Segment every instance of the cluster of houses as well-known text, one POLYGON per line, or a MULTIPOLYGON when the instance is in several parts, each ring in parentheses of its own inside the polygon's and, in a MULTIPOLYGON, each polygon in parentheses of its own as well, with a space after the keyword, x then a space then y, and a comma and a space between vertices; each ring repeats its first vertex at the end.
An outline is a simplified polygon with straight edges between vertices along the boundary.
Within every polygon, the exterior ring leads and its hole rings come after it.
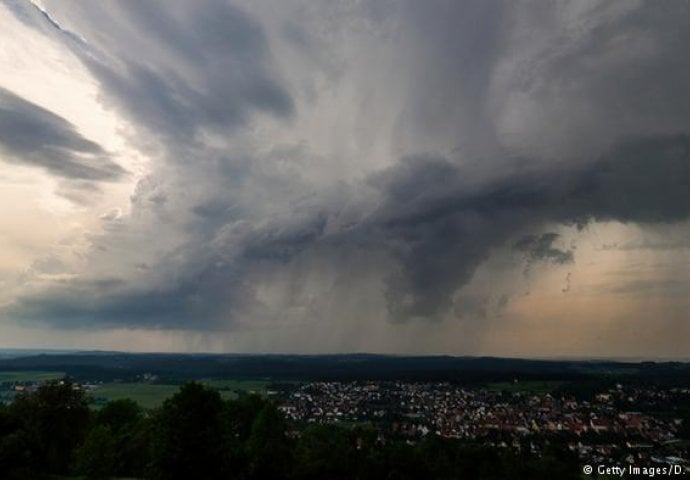
POLYGON ((32 392, 36 390, 40 384, 40 382, 32 381, 7 381, 3 382, 0 382, 0 403, 9 403, 19 394, 32 392))
POLYGON ((494 446, 538 453, 555 440, 566 444, 584 460, 635 463, 658 458, 684 463, 688 449, 676 438, 682 419, 671 416, 655 416, 635 410, 640 406, 671 404, 677 396, 690 395, 690 390, 625 388, 621 385, 600 393, 591 401, 578 401, 575 397, 478 388, 466 388, 446 383, 362 382, 315 382, 305 384, 285 394, 280 400, 280 407, 288 418, 298 423, 368 423, 378 429, 380 440, 395 438, 414 443, 431 433, 444 437, 478 441, 494 446))
MULTIPOLYGON (((17 395, 35 392, 45 380, 14 380, 12 381, 8 381, 0 382, 0 403, 10 403, 17 395)), ((75 383, 72 385, 72 389, 89 391, 95 389, 97 385, 88 383, 84 384, 75 383)), ((61 384, 65 381, 57 379, 55 379, 61 384)))

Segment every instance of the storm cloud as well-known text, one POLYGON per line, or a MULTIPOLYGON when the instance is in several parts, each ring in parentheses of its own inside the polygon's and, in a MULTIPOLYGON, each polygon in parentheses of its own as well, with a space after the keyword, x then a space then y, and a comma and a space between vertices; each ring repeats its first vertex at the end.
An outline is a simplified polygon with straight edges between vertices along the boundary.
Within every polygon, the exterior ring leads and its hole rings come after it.
MULTIPOLYGON (((80 324, 95 319, 108 324, 129 323, 154 326, 175 325, 218 326, 232 317, 232 312, 250 307, 254 293, 246 281, 252 269, 288 263, 311 249, 322 255, 337 255, 337 250, 362 249, 378 252, 394 260, 395 267, 385 280, 389 320, 397 322, 412 318, 435 318, 446 314, 453 306, 453 295, 473 278, 476 268, 497 249, 509 247, 526 254, 528 263, 544 261, 563 265, 574 261, 574 251, 554 247, 559 235, 551 232, 531 234, 557 224, 585 226, 590 222, 608 220, 649 224, 680 221, 690 218, 690 137, 676 136, 624 144, 577 174, 513 178, 471 192, 463 182, 463 171, 445 159, 421 157, 404 159, 400 164, 377 174, 369 180, 381 194, 382 202, 356 224, 327 231, 328 221, 337 222, 338 210, 305 216, 302 222, 276 220, 263 227, 246 226, 232 237, 215 230, 214 249, 195 259, 201 263, 183 266, 179 281, 167 289, 123 294, 118 284, 100 301, 90 293, 93 304, 82 303, 84 285, 67 297, 63 287, 55 298, 27 299, 15 314, 28 317, 56 315, 64 322, 80 324), (644 161, 653 154, 654 164, 644 161)), ((202 209, 202 217, 212 216, 214 223, 227 221, 222 214, 202 209)))
MULTIPOLYGON (((223 134, 246 122, 251 111, 262 111, 281 117, 289 117, 295 110, 291 98, 270 68, 270 52, 266 36, 260 23, 241 8, 219 1, 207 1, 202 8, 183 2, 153 2, 130 4, 113 4, 107 7, 108 14, 121 21, 105 24, 100 23, 103 13, 101 6, 77 3, 70 5, 71 13, 87 23, 87 29, 98 28, 98 36, 92 41, 83 42, 70 39, 76 53, 101 83, 106 101, 129 115, 150 134, 164 136, 167 142, 183 143, 198 140, 197 136, 207 130, 223 134), (121 41, 123 35, 129 35, 125 43, 121 41)), ((59 25, 46 13, 53 26, 59 25)))
POLYGON ((7 155, 5 159, 18 163, 41 167, 58 176, 70 179, 100 181, 113 181, 125 175, 124 169, 110 159, 108 154, 96 143, 85 138, 65 119, 0 87, 0 147, 7 155))
MULTIPOLYGON (((13 9, 26 25, 70 50, 98 84, 101 103, 129 124, 128 139, 149 161, 148 170, 138 178, 127 205, 101 213, 102 231, 91 233, 80 264, 70 275, 31 281, 3 312, 11 319, 71 328, 132 328, 210 331, 244 329, 309 317, 326 326, 324 317, 373 319, 399 328, 417 322, 437 326, 450 319, 485 318, 508 306, 515 290, 509 272, 563 270, 566 285, 557 294, 576 296, 578 276, 570 272, 582 260, 576 237, 594 225, 633 224, 650 231, 690 221, 690 64, 682 54, 690 36, 686 27, 690 12, 683 2, 589 3, 536 4, 528 1, 396 2, 208 2, 95 3, 63 2, 40 11, 30 5, 13 9), (477 280, 479 271, 496 281, 477 280)), ((114 180, 125 174, 98 145, 84 138, 63 118, 0 90, 0 144, 19 161, 42 166, 56 176, 87 180, 114 180)), ((649 280, 631 279, 610 291, 626 291, 649 280)), ((675 278, 668 283, 676 293, 687 281, 675 278)))
MULTIPOLYGON (((476 268, 497 248, 524 232, 538 231, 554 224, 584 226, 593 221, 617 221, 649 224, 687 220, 690 216, 690 140, 688 136, 671 136, 624 143, 578 172, 515 176, 473 192, 463 182, 463 171, 440 159, 413 158, 377 176, 388 198, 378 212, 376 229, 381 230, 400 259, 401 272, 390 280, 387 298, 397 317, 434 314, 450 305, 452 294, 470 280, 476 268), (408 305, 399 303, 399 299, 407 299, 408 305)), ((571 263, 574 257, 573 250, 563 250, 553 247, 559 234, 549 232, 538 235, 528 232, 514 241, 513 248, 526 253, 529 261, 549 261, 559 264, 571 263)))

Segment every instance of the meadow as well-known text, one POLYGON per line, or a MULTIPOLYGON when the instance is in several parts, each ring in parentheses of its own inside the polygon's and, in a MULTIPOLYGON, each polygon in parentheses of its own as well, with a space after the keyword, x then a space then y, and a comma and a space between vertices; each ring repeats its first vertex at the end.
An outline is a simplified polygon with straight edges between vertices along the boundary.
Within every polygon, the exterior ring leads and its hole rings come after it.
POLYGON ((49 380, 56 379, 63 377, 65 374, 64 372, 46 371, 0 371, 0 383, 29 382, 41 382, 49 380))
MULTIPOLYGON (((163 401, 176 393, 180 389, 180 384, 137 382, 108 382, 94 385, 88 392, 88 396, 93 400, 93 404, 97 409, 108 401, 128 398, 135 401, 145 408, 154 408, 161 405, 163 401)), ((241 380, 229 379, 205 379, 198 381, 219 392, 224 399, 234 399, 238 397, 240 392, 265 396, 270 381, 262 379, 257 380, 245 379, 241 380)), ((11 384, 17 382, 43 382, 60 378, 64 376, 65 372, 39 371, 28 371, 0 371, 0 384, 11 384)), ((11 401, 15 393, 8 390, 0 392, 0 400, 7 402, 11 401)))
MULTIPOLYGON (((145 408, 154 408, 161 405, 165 400, 175 394, 179 389, 181 385, 135 382, 137 383, 124 383, 115 382, 100 384, 88 393, 94 400, 97 407, 108 401, 128 398, 135 401, 145 408)), ((264 396, 270 381, 266 380, 249 380, 216 379, 212 380, 200 380, 199 382, 219 392, 224 399, 236 399, 240 392, 253 393, 264 396)))

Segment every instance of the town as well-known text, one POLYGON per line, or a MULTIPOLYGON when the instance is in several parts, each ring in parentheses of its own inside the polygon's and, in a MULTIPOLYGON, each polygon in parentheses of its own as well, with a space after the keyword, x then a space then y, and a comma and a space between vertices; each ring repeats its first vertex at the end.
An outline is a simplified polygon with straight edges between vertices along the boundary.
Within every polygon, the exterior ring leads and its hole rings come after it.
POLYGON ((372 425, 378 431, 378 441, 403 440, 413 445, 429 434, 481 443, 490 446, 539 455, 546 448, 555 443, 564 444, 584 462, 627 465, 658 463, 681 465, 688 469, 688 444, 679 440, 679 429, 683 428, 683 419, 667 415, 655 415, 641 412, 689 400, 690 392, 688 388, 628 387, 620 384, 596 394, 593 401, 578 400, 573 396, 547 393, 539 394, 517 390, 505 391, 483 388, 469 388, 447 383, 410 383, 390 381, 365 382, 315 382, 303 384, 289 392, 274 392, 286 417, 297 425, 306 423, 351 425, 359 423, 372 425))

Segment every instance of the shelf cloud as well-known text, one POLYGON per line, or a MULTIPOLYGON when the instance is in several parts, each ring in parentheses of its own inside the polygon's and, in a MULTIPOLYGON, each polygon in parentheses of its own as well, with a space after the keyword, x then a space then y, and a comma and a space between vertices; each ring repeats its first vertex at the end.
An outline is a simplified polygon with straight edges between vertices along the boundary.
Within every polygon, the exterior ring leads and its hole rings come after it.
MULTIPOLYGON (((597 301, 613 310, 640 286, 656 282, 655 299, 672 315, 659 343, 679 351, 672 328, 689 329, 679 290, 690 289, 690 277, 665 262, 659 249, 646 249, 645 268, 609 281, 630 259, 622 248, 602 248, 635 226, 625 244, 646 245, 663 232, 665 244, 686 245, 690 205, 690 67, 685 58, 690 10, 683 2, 573 3, 536 4, 528 1, 396 2, 233 2, 206 0, 199 2, 13 4, 8 11, 33 34, 52 42, 78 62, 97 88, 99 104, 122 124, 117 135, 146 162, 134 173, 117 163, 113 153, 79 133, 79 129, 59 115, 0 85, 0 149, 3 162, 39 167, 57 179, 128 184, 127 200, 90 215, 98 222, 58 262, 61 270, 28 270, 1 310, 15 324, 66 330, 134 329, 247 335, 245 347, 309 352, 303 335, 320 335, 328 349, 418 349, 394 338, 397 332, 433 332, 421 351, 449 351, 437 332, 463 336, 459 351, 498 328, 513 331, 523 302, 586 302, 598 284, 597 301), (538 281, 551 275, 561 276, 552 290, 538 281)), ((88 204, 89 190, 80 188, 77 204, 88 204)), ((687 262, 683 249, 675 249, 676 263, 687 262)), ((632 315, 632 324, 644 323, 643 313, 632 315)), ((580 328, 570 319, 564 328, 580 328)))

